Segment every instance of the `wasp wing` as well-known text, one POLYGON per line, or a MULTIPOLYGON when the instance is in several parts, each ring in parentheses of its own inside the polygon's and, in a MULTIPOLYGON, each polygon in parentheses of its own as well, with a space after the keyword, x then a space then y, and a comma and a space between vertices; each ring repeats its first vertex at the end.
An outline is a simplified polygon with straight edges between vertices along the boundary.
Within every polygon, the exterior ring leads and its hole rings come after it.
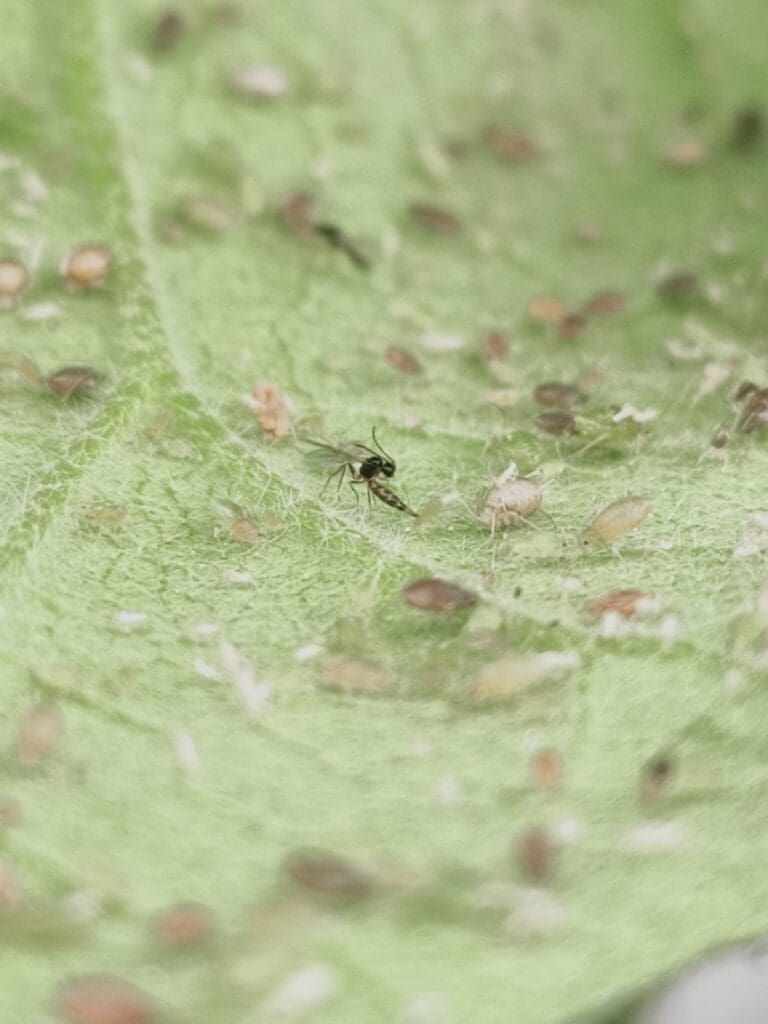
POLYGON ((338 446, 318 441, 307 440, 313 447, 304 454, 305 459, 318 471, 331 472, 339 469, 343 466, 349 466, 353 467, 359 464, 365 457, 357 444, 353 443, 342 446, 338 446))

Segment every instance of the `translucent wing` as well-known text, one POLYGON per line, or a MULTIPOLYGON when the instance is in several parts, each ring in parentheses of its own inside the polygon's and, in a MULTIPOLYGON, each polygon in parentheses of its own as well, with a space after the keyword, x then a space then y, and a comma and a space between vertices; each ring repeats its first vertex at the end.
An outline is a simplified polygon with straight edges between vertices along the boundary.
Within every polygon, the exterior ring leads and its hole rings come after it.
POLYGON ((352 443, 342 446, 337 446, 327 443, 311 440, 307 442, 312 445, 312 449, 305 453, 305 458, 317 471, 332 472, 344 466, 357 466, 366 456, 364 451, 357 443, 352 443))

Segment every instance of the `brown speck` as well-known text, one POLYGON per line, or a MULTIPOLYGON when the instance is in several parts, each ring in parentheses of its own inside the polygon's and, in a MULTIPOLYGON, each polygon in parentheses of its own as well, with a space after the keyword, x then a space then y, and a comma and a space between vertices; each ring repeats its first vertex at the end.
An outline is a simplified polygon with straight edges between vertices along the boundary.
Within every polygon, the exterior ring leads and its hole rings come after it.
POLYGON ((40 703, 28 709, 22 717, 18 727, 16 742, 16 750, 19 763, 25 767, 34 768, 38 767, 54 753, 60 742, 63 731, 63 719, 61 713, 54 705, 40 703))
POLYGON ((548 831, 540 827, 531 827, 523 832, 518 838, 515 844, 514 855, 519 868, 526 879, 538 883, 546 881, 550 878, 553 872, 556 855, 556 847, 548 831))
POLYGON ((154 50, 158 52, 168 52, 177 46, 183 37, 188 27, 187 18, 181 10, 172 9, 162 13, 155 22, 152 33, 152 45, 154 50))
POLYGON ((395 369, 404 374, 408 375, 412 375, 421 373, 423 368, 420 362, 410 353, 396 346, 390 346, 386 349, 384 357, 387 363, 395 369))
POLYGON ((566 308, 563 302, 556 298, 548 296, 538 296, 531 300, 527 310, 529 318, 537 322, 559 325, 566 314, 566 308))
POLYGON ((351 693, 378 693, 386 688, 391 678, 389 670, 383 666, 371 660, 337 658, 326 662, 323 666, 323 676, 328 683, 344 692, 351 693))
POLYGON ((581 314, 577 313, 568 313, 559 321, 559 332, 561 337, 568 339, 573 339, 582 335, 586 329, 588 322, 587 318, 581 314))
POLYGON ((691 298, 699 294, 699 280, 695 273, 687 271, 680 271, 672 274, 663 279, 658 286, 658 293, 663 298, 673 300, 691 298))
POLYGON ((644 497, 631 496, 614 502, 605 507, 594 519, 584 532, 582 539, 584 546, 590 546, 596 544, 610 544, 620 539, 636 527, 648 516, 652 509, 652 502, 644 497))
POLYGON ((84 519, 91 525, 95 527, 101 527, 112 528, 120 526, 124 523, 127 517, 127 509, 123 506, 116 505, 108 503, 100 502, 91 505, 86 508, 83 513, 84 519))
POLYGON ((720 427, 713 435, 710 441, 710 446, 715 449, 718 450, 724 449, 728 444, 730 437, 728 429, 724 427, 720 427))
POLYGON ((85 976, 71 980, 60 987, 56 1000, 56 1012, 71 1024, 156 1024, 159 1016, 150 998, 139 988, 121 979, 106 974, 85 976))
POLYGON ((574 234, 575 240, 584 244, 598 244, 602 239, 602 230, 599 224, 592 222, 583 222, 575 227, 574 234))
POLYGON ((503 160, 514 163, 531 161, 538 153, 538 147, 532 138, 524 132, 506 127, 495 125, 487 127, 484 136, 485 145, 492 154, 503 160))
POLYGON ((282 392, 276 386, 265 381, 257 381, 252 387, 250 395, 246 397, 246 403, 255 416, 265 434, 275 439, 279 439, 288 435, 291 431, 294 408, 292 400, 282 392))
POLYGON ((654 602, 653 595, 638 589, 628 588, 611 592, 587 602, 586 607, 587 612, 596 618, 609 614, 614 614, 626 618, 632 618, 654 602))
POLYGON ((232 518, 230 525, 230 532, 233 538, 243 544, 252 545, 258 542, 261 538, 261 533, 258 525, 252 521, 249 517, 243 514, 237 513, 232 518))
POLYGON ((247 99, 259 102, 272 102, 282 98, 289 92, 289 82, 287 74, 282 68, 272 65, 251 65, 236 70, 231 76, 230 83, 235 92, 247 99))
POLYGON ((700 139, 690 137, 672 141, 664 147, 663 154, 665 161, 671 166, 683 170, 697 167, 707 158, 708 154, 706 146, 700 139))
POLYGON ((585 303, 582 309, 583 313, 589 316, 599 316, 612 315, 622 311, 626 308, 626 298, 622 293, 614 291, 607 291, 597 293, 585 303))
POLYGON ((211 909, 200 903, 191 902, 177 904, 167 908, 155 915, 151 923, 151 932, 155 939, 166 947, 179 949, 203 945, 212 938, 216 930, 216 918, 211 909))
POLYGON ((283 861, 283 868, 290 878, 301 886, 323 896, 344 901, 355 901, 370 896, 375 885, 372 876, 365 870, 345 858, 321 849, 305 849, 290 852, 283 861))
POLYGON ((576 385, 558 382, 546 382, 537 386, 534 391, 533 396, 537 404, 546 407, 566 407, 582 401, 584 396, 576 385))
POLYGON ((499 331, 494 330, 487 333, 483 340, 483 355, 487 362, 500 361, 506 359, 509 353, 509 342, 505 335, 499 331))
POLYGON ((29 277, 26 267, 21 263, 12 259, 0 259, 0 310, 6 310, 14 308, 19 298, 29 284, 29 277))
POLYGON ((554 410, 540 413, 534 420, 535 425, 541 430, 556 436, 569 436, 577 434, 576 421, 572 414, 564 411, 554 410))
POLYGON ((513 463, 509 468, 497 477, 492 478, 490 487, 485 494, 481 502, 478 517, 480 523, 492 531, 499 527, 520 526, 541 507, 542 491, 538 484, 532 479, 519 476, 516 467, 513 463))
POLYGON ((280 213, 284 224, 292 233, 300 237, 307 237, 311 235, 314 227, 316 211, 316 202, 313 196, 304 192, 293 192, 283 197, 280 204, 280 213))
POLYGON ((563 763, 562 758, 558 751, 552 748, 544 748, 535 752, 530 762, 529 773, 530 782, 533 788, 543 791, 548 791, 556 788, 561 783, 563 771, 563 763))
POLYGON ((744 151, 756 149, 764 140, 766 133, 766 126, 765 111, 761 106, 747 105, 740 108, 734 113, 731 130, 731 143, 733 147, 744 151))
POLYGON ((15 797, 0 797, 0 828, 7 828, 17 826, 22 820, 23 815, 21 803, 15 797))
POLYGON ((419 225, 428 230, 443 235, 457 235, 461 230, 461 222, 452 212, 433 204, 419 202, 411 204, 410 209, 411 216, 419 225))
POLYGON ((647 804, 654 804, 659 802, 667 792, 674 773, 674 763, 670 756, 662 755, 651 760, 643 769, 640 780, 640 795, 641 801, 647 804))
POLYGON ((71 366, 65 367, 46 377, 45 382, 50 390, 59 397, 66 398, 86 393, 93 390, 101 379, 99 373, 93 368, 86 366, 71 366))
POLYGON ((22 898, 21 886, 15 870, 7 860, 0 858, 0 912, 12 911, 20 905, 22 898))
POLYGON ((79 291, 99 287, 105 282, 110 271, 113 259, 111 251, 104 245, 86 245, 77 248, 68 253, 63 259, 60 265, 60 272, 66 279, 72 290, 79 291))
POLYGON ((441 579, 426 578, 415 581, 403 587, 401 593, 406 603, 415 608, 422 610, 440 614, 446 614, 470 607, 477 602, 477 594, 457 585, 441 579))
POLYGON ((762 388, 753 392, 745 401, 740 415, 738 419, 736 428, 738 432, 748 434, 763 428, 768 424, 768 388, 762 388))

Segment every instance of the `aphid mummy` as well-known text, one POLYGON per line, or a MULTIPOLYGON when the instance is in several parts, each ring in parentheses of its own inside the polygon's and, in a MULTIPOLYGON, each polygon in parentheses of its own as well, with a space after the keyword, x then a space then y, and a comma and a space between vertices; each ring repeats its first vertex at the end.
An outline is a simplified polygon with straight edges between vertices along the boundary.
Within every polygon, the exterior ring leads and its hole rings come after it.
POLYGON ((610 544, 619 540, 643 521, 652 510, 652 501, 643 497, 631 496, 624 499, 620 499, 606 506, 593 520, 582 535, 582 541, 585 546, 597 544, 610 544))
POLYGON ((63 259, 60 266, 60 272, 66 278, 71 290, 82 290, 96 287, 102 285, 109 274, 112 264, 112 255, 109 249, 102 245, 85 245, 69 252, 63 259))
POLYGON ((20 296, 28 285, 29 277, 27 270, 24 265, 15 260, 9 259, 0 259, 0 310, 12 309, 20 296))
POLYGON ((542 494, 540 487, 531 479, 518 476, 517 466, 513 462, 505 472, 491 481, 491 485, 482 502, 478 517, 481 524, 493 531, 497 527, 520 526, 526 518, 534 514, 541 506, 542 494))

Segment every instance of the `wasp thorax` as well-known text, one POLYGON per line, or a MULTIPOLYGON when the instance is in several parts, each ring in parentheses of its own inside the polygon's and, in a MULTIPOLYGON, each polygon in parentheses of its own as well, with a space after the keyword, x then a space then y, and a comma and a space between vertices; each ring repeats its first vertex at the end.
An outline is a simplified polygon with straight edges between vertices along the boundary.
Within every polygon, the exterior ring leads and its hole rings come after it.
POLYGON ((525 519, 532 515, 540 508, 542 500, 542 491, 536 482, 529 478, 519 476, 517 466, 513 463, 499 476, 491 479, 491 484, 482 501, 478 516, 481 524, 492 530, 498 527, 505 527, 521 525, 525 519))
POLYGON ((60 266, 60 271, 72 289, 81 290, 97 287, 103 284, 109 274, 112 263, 112 255, 109 249, 102 245, 86 245, 70 251, 63 259, 60 266))
POLYGON ((13 308, 28 284, 28 273, 24 265, 17 261, 10 259, 0 259, 0 309, 9 309, 13 308))

